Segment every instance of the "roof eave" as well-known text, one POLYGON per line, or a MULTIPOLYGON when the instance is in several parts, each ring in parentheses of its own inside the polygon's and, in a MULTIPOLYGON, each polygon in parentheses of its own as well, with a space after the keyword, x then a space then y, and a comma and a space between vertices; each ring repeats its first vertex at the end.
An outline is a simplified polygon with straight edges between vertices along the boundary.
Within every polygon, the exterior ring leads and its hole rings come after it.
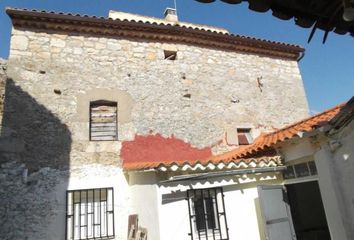
POLYGON ((13 26, 18 27, 40 29, 70 32, 82 32, 86 34, 94 34, 114 36, 124 36, 132 38, 139 38, 164 41, 167 42, 179 42, 189 44, 194 44, 206 47, 224 49, 240 52, 242 52, 283 59, 296 60, 301 56, 304 51, 302 47, 283 43, 275 42, 248 37, 195 28, 180 26, 177 24, 161 24, 138 21, 116 20, 100 17, 93 17, 69 14, 40 11, 34 11, 10 8, 6 8, 6 12, 12 20, 13 26))

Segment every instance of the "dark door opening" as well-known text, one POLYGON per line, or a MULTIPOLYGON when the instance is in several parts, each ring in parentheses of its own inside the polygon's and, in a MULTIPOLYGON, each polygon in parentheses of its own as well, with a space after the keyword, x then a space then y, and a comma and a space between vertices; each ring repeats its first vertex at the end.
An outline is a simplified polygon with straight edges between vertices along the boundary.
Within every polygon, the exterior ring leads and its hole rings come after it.
POLYGON ((292 217, 295 230, 297 238, 297 240, 331 240, 327 222, 320 193, 319 187, 317 181, 313 181, 304 183, 290 184, 286 185, 292 217))

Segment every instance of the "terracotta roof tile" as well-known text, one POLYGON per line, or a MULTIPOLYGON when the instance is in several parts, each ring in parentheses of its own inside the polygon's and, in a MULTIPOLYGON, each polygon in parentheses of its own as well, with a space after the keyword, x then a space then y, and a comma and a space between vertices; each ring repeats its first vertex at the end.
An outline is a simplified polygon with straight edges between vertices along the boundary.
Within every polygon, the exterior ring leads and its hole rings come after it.
POLYGON ((253 144, 247 146, 241 147, 227 153, 213 157, 213 161, 220 161, 224 159, 236 159, 242 157, 246 157, 255 153, 266 150, 270 148, 276 144, 295 137, 300 133, 308 132, 322 126, 327 123, 343 108, 344 104, 342 104, 318 114, 284 127, 273 132, 261 135, 255 140, 253 144))

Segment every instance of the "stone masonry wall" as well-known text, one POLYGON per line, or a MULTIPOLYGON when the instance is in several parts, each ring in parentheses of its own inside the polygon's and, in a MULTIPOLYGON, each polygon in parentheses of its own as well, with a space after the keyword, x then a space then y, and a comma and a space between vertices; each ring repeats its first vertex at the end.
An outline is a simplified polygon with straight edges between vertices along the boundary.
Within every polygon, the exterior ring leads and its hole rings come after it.
MULTIPOLYGON (((118 163, 121 142, 133 140, 135 135, 146 135, 158 133, 165 137, 173 136, 199 148, 214 146, 222 140, 227 129, 241 127, 250 127, 262 130, 267 130, 280 127, 305 117, 308 113, 307 103, 297 62, 246 54, 187 45, 95 36, 78 36, 74 34, 65 34, 25 31, 13 28, 8 73, 14 83, 60 120, 68 129, 72 138, 70 164, 91 161, 105 163, 118 163), (87 112, 89 100, 96 100, 105 96, 121 99, 118 103, 118 115, 126 117, 119 120, 119 142, 88 142, 89 125, 87 112), (164 60, 164 50, 177 50, 177 60, 164 60), (126 103, 130 108, 123 109, 126 103)), ((219 149, 214 147, 214 153, 219 149)))
POLYGON ((5 92, 6 74, 6 70, 7 64, 6 60, 0 58, 0 123, 1 123, 3 114, 4 102, 5 96, 5 92))

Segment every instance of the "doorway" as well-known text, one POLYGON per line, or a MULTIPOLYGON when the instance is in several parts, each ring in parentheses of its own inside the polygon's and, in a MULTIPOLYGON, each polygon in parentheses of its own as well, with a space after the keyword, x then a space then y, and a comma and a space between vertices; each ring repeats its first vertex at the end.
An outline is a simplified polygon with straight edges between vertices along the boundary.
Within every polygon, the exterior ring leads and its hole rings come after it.
POLYGON ((297 183, 285 185, 287 190, 287 194, 290 207, 294 227, 296 234, 297 240, 331 240, 327 222, 320 193, 319 186, 317 181, 311 181, 309 182, 297 183))

